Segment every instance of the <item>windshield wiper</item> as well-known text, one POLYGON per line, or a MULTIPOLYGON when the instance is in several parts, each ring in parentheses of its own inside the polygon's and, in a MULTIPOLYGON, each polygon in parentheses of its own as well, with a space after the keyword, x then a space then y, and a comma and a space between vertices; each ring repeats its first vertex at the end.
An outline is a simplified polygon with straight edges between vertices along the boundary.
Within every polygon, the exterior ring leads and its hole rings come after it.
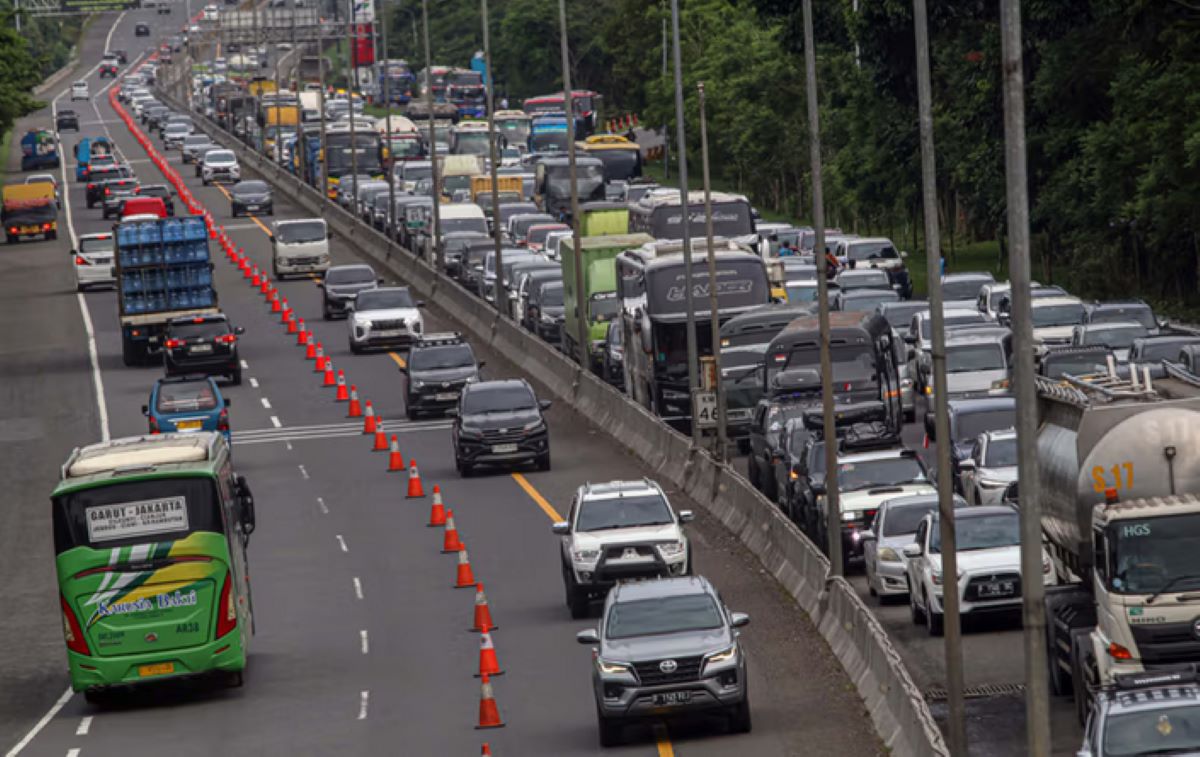
POLYGON ((1200 575, 1194 574, 1185 574, 1174 577, 1170 580, 1151 595, 1146 601, 1147 605, 1151 604, 1161 595, 1181 581, 1190 580, 1200 580, 1200 575))
POLYGON ((1184 754, 1200 752, 1200 745, 1191 746, 1169 747, 1158 749, 1136 752, 1137 757, 1156 755, 1184 754))

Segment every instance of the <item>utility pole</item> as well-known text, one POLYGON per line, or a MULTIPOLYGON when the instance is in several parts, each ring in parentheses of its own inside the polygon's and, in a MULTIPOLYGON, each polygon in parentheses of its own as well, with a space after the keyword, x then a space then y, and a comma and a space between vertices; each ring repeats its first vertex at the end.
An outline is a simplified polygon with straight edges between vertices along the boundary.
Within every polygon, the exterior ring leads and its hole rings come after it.
MULTIPOLYGON (((431 162, 431 170, 433 189, 432 220, 433 224, 430 251, 430 263, 437 270, 445 271, 444 260, 440 260, 439 245, 441 186, 436 137, 432 83, 432 70, 428 15, 428 0, 422 0, 423 31, 425 60, 425 99, 428 113, 431 162)), ((497 278, 502 274, 497 268, 497 278)))
MULTIPOLYGON (((668 74, 668 22, 664 16, 662 23, 662 75, 665 80, 668 74)), ((669 124, 664 123, 662 134, 664 142, 663 155, 664 180, 670 179, 669 124)))
POLYGON ((727 460, 727 438, 726 407, 721 367, 720 324, 714 241, 706 116, 706 103, 704 82, 698 82, 702 167, 705 213, 711 338, 715 372, 715 384, 714 389, 717 400, 717 422, 716 457, 723 465, 727 460))
POLYGON ((497 310, 503 318, 508 315, 506 308, 501 308, 500 300, 503 289, 500 273, 503 271, 502 264, 501 228, 498 214, 498 167, 499 159, 494 120, 494 100, 495 78, 490 55, 490 29, 488 0, 481 0, 481 10, 484 53, 488 79, 486 83, 490 165, 492 214, 492 233, 494 244, 494 264, 497 275, 494 284, 494 299, 497 310))
POLYGON ((940 232, 937 211, 936 167, 926 0, 913 0, 918 92, 924 222, 927 262, 927 282, 931 317, 934 396, 934 408, 926 410, 935 412, 936 464, 942 561, 946 680, 949 707, 947 728, 950 751, 954 755, 967 755, 961 627, 959 604, 954 499, 950 454, 943 297, 940 269, 940 232))
POLYGON ((318 63, 320 118, 320 149, 321 161, 320 192, 324 202, 328 202, 329 184, 326 122, 326 103, 325 58, 323 48, 323 39, 319 34, 316 42, 318 63))
POLYGON ((347 31, 348 52, 347 59, 347 98, 349 118, 349 127, 351 151, 351 175, 354 185, 350 206, 355 217, 359 217, 358 194, 359 183, 358 158, 358 146, 356 136, 356 122, 354 106, 355 82, 356 78, 354 74, 357 42, 357 32, 354 21, 354 0, 348 0, 347 31))
POLYGON ((804 43, 808 118, 810 133, 810 155, 812 183, 813 222, 815 233, 814 253, 817 259, 820 346, 819 351, 822 382, 823 431, 825 450, 826 483, 825 487, 827 546, 831 577, 843 576, 843 567, 838 479, 837 445, 830 342, 830 318, 827 276, 828 264, 825 252, 825 220, 822 188, 818 97, 812 11, 812 0, 803 0, 804 43))
POLYGON ((1042 576, 1042 554, 1039 464, 1034 440, 1037 432, 1037 395, 1034 381, 1032 320, 1028 188, 1020 0, 1000 0, 1007 212, 1010 278, 1012 286, 1012 321, 1015 368, 1013 378, 1017 404, 1018 478, 1021 497, 1020 517, 1022 590, 1025 662, 1027 750, 1030 757, 1047 757, 1051 752, 1048 680, 1046 622, 1042 576))
POLYGON ((387 35, 388 17, 385 0, 379 0, 381 13, 380 31, 382 50, 382 56, 376 55, 376 69, 379 73, 378 90, 383 94, 385 111, 385 137, 386 151, 389 161, 387 168, 387 177, 389 193, 388 211, 385 217, 385 233, 390 238, 394 237, 395 187, 394 175, 396 166, 392 136, 392 99, 387 35))
POLYGON ((580 214, 577 182, 575 117, 569 55, 569 48, 565 4, 565 0, 559 0, 560 40, 564 102, 566 113, 571 212, 572 244, 575 272, 576 307, 580 310, 576 319, 578 331, 574 338, 578 339, 580 354, 580 364, 584 369, 589 368, 589 333, 586 308, 582 302, 584 295, 581 253, 580 214))
POLYGON ((688 367, 690 412, 692 417, 691 434, 693 447, 700 445, 700 429, 695 420, 694 406, 698 389, 698 354, 693 291, 694 287, 690 225, 691 220, 688 185, 686 149, 686 136, 679 23, 679 0, 671 0, 672 22, 676 128, 679 156, 679 173, 682 238, 686 283, 685 296, 687 314, 686 329, 686 340, 688 367))

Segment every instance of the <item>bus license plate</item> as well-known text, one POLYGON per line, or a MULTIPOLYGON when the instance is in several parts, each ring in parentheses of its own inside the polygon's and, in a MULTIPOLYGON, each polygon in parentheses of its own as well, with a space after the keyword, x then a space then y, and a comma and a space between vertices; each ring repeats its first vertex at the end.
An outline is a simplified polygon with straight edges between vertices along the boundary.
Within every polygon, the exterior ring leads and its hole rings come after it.
POLYGON ((658 706, 670 706, 687 704, 691 701, 692 691, 678 691, 672 692, 661 693, 653 695, 653 703, 658 706))
POLYGON ((139 677, 150 677, 170 674, 174 672, 174 662, 167 662, 161 663, 142 665, 138 667, 139 677))
POLYGON ((1015 593, 1014 581, 998 581, 996 582, 989 582, 980 584, 978 588, 978 595, 982 598, 997 598, 1010 596, 1015 593))
POLYGON ((494 454, 500 454, 513 453, 517 452, 518 445, 514 443, 504 444, 493 445, 491 449, 494 454))

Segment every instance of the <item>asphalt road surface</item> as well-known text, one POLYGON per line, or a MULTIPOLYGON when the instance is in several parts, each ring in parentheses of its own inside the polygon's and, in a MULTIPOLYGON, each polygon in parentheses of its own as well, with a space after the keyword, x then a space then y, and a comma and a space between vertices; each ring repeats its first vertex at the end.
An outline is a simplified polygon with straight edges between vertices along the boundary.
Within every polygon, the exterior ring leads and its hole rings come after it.
MULTIPOLYGON (((8 327, 0 335, 0 372, 4 395, 0 432, 8 453, 0 460, 11 495, 0 513, 0 567, 7 584, 0 630, 8 650, 0 674, 0 744, 22 755, 364 754, 474 755, 487 740, 495 755, 598 755, 588 649, 575 644, 574 633, 589 623, 571 621, 565 606, 551 524, 581 482, 647 476, 637 460, 565 407, 549 411, 555 467, 550 472, 495 473, 461 480, 454 469, 446 421, 405 422, 396 359, 391 353, 351 356, 342 323, 320 321, 320 290, 307 278, 279 284, 283 295, 320 337, 332 359, 398 433, 404 458, 417 461, 427 490, 441 485, 499 626, 494 636, 503 675, 493 682, 505 729, 476 731, 478 635, 469 632, 474 592, 454 590, 455 558, 439 554, 441 532, 425 527, 430 500, 405 500, 403 474, 386 472, 386 457, 370 447, 269 310, 229 263, 217 255, 216 282, 224 312, 247 330, 240 343, 245 383, 226 388, 235 435, 234 460, 256 495, 258 523, 249 551, 257 624, 244 688, 227 690, 204 683, 165 683, 122 696, 102 709, 68 693, 49 525, 48 494, 70 449, 108 434, 116 437, 146 432, 142 406, 158 371, 122 366, 115 296, 110 290, 76 295, 69 253, 73 236, 111 227, 83 203, 83 187, 70 176, 58 241, 25 243, 4 250, 6 275, 0 278, 0 310, 8 327), (89 333, 94 333, 97 374, 93 377, 89 333)), ((673 505, 699 511, 691 531, 697 572, 713 580, 732 609, 749 612, 753 620, 742 636, 750 658, 754 732, 732 737, 717 718, 630 728, 627 746, 605 751, 618 754, 730 755, 883 754, 857 693, 805 616, 741 546, 680 494, 673 505)), ((184 20, 141 10, 101 18, 84 39, 81 73, 92 69, 107 44, 136 56, 184 20), (155 35, 135 39, 133 24, 150 23, 155 35)), ((77 104, 85 134, 108 133, 145 183, 163 180, 115 115, 93 71, 91 102, 77 104)), ((223 190, 201 187, 188 168, 189 186, 262 268, 270 264, 264 219, 230 219, 223 190)), ((519 375, 503 356, 480 350, 490 377, 519 375)), ((275 197, 276 217, 299 217, 300 211, 283 196, 275 197)), ((426 329, 450 327, 431 306, 426 329)), ((65 172, 73 174, 70 134, 64 142, 65 172)), ((335 238, 335 262, 354 261, 335 238)), ((46 124, 49 110, 25 120, 46 124)))

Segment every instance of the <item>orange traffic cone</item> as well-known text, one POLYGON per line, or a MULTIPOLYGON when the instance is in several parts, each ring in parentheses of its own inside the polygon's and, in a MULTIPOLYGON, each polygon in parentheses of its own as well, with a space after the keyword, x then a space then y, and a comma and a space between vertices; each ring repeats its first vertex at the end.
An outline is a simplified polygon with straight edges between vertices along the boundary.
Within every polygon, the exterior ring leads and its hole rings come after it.
POLYGON ((277 290, 272 287, 270 296, 271 308, 270 312, 275 313, 282 313, 283 308, 281 300, 278 296, 277 290))
POLYGON ((408 481, 407 498, 423 498, 425 495, 416 462, 410 460, 409 476, 408 481))
POLYGON ((376 431, 374 435, 374 441, 372 451, 388 451, 388 444, 382 417, 376 415, 376 431))
MULTIPOLYGON (((490 627, 484 626, 481 632, 479 663, 479 672, 476 677, 504 675, 499 666, 498 660, 490 633, 490 627)), ((460 561, 461 555, 466 553, 460 553, 460 561)))
POLYGON ((323 372, 327 361, 327 359, 323 351, 323 345, 319 341, 317 344, 314 372, 323 372))
POLYGON ((491 757, 492 753, 490 749, 489 744, 485 742, 482 745, 481 757, 491 757))
POLYGON ((256 265, 253 269, 253 275, 251 279, 251 286, 256 288, 260 286, 262 281, 260 274, 256 265))
POLYGON ((306 325, 303 319, 300 319, 298 329, 297 340, 296 342, 297 346, 304 346, 307 344, 308 336, 308 332, 306 329, 306 325))
MULTIPOLYGON (((458 561, 456 573, 456 581, 452 588, 470 588, 474 586, 475 582, 467 551, 464 549, 458 552, 458 561)), ((480 671, 491 673, 492 671, 482 671, 482 667, 480 671)))
POLYGON ((290 335, 298 333, 302 321, 298 322, 290 308, 284 311, 286 316, 285 321, 287 328, 286 333, 290 335))
POLYGON ((343 370, 337 370, 337 389, 335 399, 336 402, 343 402, 349 400, 348 390, 343 370))
POLYGON ((280 323, 286 324, 292 320, 293 312, 286 298, 281 299, 281 316, 280 323))
POLYGON ((337 385, 336 376, 331 360, 326 360, 326 364, 322 382, 322 386, 327 387, 332 387, 337 385))
POLYGON ((427 526, 432 527, 444 526, 446 519, 446 514, 441 494, 440 486, 435 484, 433 490, 433 501, 430 514, 430 520, 427 526))
POLYGON ((314 360, 316 357, 316 344, 314 335, 309 332, 306 342, 306 349, 305 360, 314 360))
POLYGON ((484 674, 481 679, 481 696, 479 708, 479 722, 475 729, 483 729, 504 727, 504 723, 501 721, 490 680, 489 675, 484 674))
POLYGON ((355 384, 350 386, 350 397, 348 411, 348 418, 356 418, 362 416, 362 411, 355 384))
POLYGON ((364 434, 375 434, 377 425, 376 419, 372 404, 370 400, 366 400, 366 409, 364 417, 364 434))
POLYGON ((468 631, 483 632, 485 629, 490 630, 496 630, 497 626, 493 624, 487 599, 484 592, 484 588, 482 583, 476 583, 476 587, 474 615, 474 626, 468 631))
POLYGON ((271 288, 271 283, 267 276, 264 274, 261 279, 260 284, 260 294, 267 295, 271 288))
POLYGON ((452 553, 460 551, 464 548, 462 543, 459 539, 457 529, 454 521, 452 509, 447 509, 446 514, 444 528, 444 540, 442 553, 452 553))
POLYGON ((405 470, 405 466, 398 442, 398 436, 393 433, 391 440, 388 469, 389 472, 401 471, 405 470))

